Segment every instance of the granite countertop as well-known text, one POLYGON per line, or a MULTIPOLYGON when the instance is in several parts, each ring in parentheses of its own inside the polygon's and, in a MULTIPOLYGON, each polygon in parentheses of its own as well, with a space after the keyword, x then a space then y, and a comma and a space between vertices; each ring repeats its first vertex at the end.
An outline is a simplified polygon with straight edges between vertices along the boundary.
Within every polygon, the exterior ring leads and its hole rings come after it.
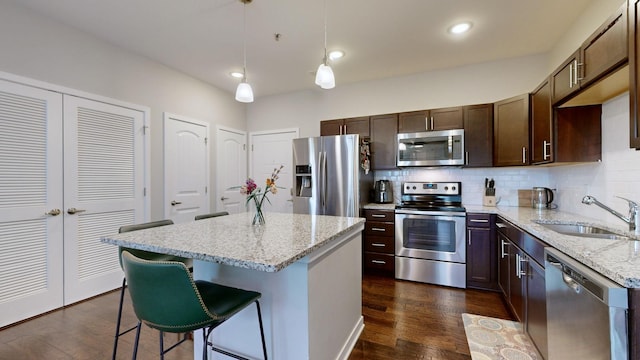
POLYGON ((534 236, 619 284, 628 288, 640 288, 640 240, 640 236, 628 231, 628 227, 623 222, 618 223, 609 223, 575 214, 552 210, 540 210, 523 207, 498 207, 466 206, 468 213, 495 213, 534 236), (585 225, 595 225, 632 239, 630 240, 624 239, 618 240, 582 237, 561 234, 543 227, 540 223, 577 223, 585 225))
POLYGON ((329 216, 293 214, 265 213, 266 224, 261 226, 251 226, 252 213, 242 213, 219 217, 101 237, 101 242, 132 248, 168 254, 268 272, 275 272, 280 270, 351 231, 364 228, 365 219, 329 216))
POLYGON ((395 210, 396 203, 368 203, 362 206, 363 209, 378 210, 395 210))

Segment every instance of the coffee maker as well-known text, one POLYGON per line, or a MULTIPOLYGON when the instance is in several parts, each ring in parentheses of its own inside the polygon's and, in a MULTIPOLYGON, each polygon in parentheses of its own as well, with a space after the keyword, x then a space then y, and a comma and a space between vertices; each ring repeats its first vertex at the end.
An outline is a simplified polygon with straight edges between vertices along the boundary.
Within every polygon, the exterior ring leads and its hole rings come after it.
POLYGON ((374 189, 373 202, 378 203, 393 203, 393 192, 391 184, 389 180, 377 180, 374 185, 374 189))

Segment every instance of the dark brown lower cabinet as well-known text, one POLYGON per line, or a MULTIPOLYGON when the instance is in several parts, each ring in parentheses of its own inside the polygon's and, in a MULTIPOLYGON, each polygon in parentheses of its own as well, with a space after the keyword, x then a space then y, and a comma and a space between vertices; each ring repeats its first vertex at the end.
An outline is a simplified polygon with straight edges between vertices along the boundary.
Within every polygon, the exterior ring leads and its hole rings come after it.
POLYGON ((382 210, 364 209, 364 217, 366 218, 365 229, 363 236, 363 272, 395 277, 395 212, 392 210, 382 210))
POLYGON ((466 276, 466 287, 494 291, 498 290, 498 285, 497 240, 495 234, 495 215, 479 213, 467 213, 467 221, 466 276))
POLYGON ((503 293, 505 301, 516 318, 522 323, 523 329, 529 336, 536 347, 543 357, 547 359, 547 328, 546 305, 546 291, 544 261, 544 251, 545 243, 525 232, 519 228, 498 216, 496 222, 498 242, 498 279, 499 287, 503 293))

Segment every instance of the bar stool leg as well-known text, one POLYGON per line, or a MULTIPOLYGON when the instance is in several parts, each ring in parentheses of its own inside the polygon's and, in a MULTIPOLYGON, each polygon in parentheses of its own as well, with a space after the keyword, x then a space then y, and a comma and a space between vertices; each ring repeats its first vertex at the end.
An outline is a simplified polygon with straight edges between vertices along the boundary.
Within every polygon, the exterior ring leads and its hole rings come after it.
POLYGON ((267 352, 265 339, 263 327, 263 323, 262 319, 260 306, 259 301, 256 300, 256 302, 258 317, 260 329, 262 344, 264 359, 265 360, 267 360, 267 352))
POLYGON ((119 336, 121 335, 120 332, 121 320, 123 307, 123 303, 125 291, 126 282, 126 278, 123 278, 122 286, 121 290, 119 307, 118 311, 116 329, 114 338, 114 342, 112 356, 112 360, 116 360, 116 356, 118 344, 119 336))

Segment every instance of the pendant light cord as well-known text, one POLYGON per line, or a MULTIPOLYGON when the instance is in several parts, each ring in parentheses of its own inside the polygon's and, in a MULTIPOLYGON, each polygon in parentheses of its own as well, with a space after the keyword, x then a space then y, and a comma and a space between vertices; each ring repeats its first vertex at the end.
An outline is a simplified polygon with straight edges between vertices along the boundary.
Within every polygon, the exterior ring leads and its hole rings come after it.
POLYGON ((247 1, 243 2, 243 80, 245 83, 247 78, 246 71, 246 2, 247 1))
POLYGON ((327 54, 327 0, 324 0, 324 65, 326 66, 328 61, 327 54))

